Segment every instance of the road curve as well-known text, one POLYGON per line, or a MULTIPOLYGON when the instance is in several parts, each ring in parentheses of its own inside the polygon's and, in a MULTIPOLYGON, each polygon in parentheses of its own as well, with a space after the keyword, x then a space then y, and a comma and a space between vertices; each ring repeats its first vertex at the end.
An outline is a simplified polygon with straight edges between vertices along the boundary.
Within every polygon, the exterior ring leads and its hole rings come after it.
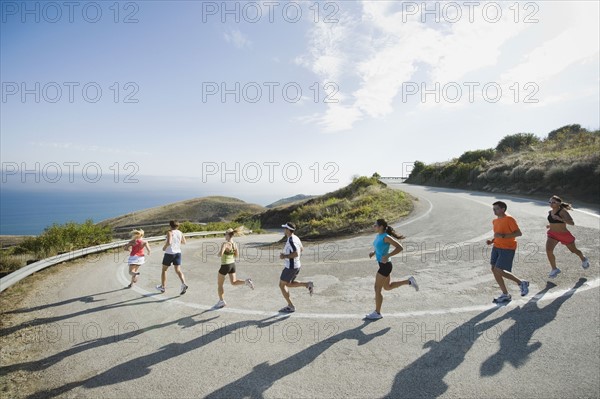
POLYGON ((393 279, 414 275, 422 288, 417 292, 407 286, 384 293, 383 320, 365 323, 361 316, 373 310, 373 285, 376 264, 367 258, 373 234, 306 245, 299 280, 313 280, 317 289, 311 298, 304 288, 291 290, 298 311, 289 317, 275 313, 284 304, 277 286, 281 265, 277 234, 238 238, 243 253, 237 265, 238 277, 253 277, 257 289, 225 285, 227 308, 215 312, 209 308, 216 302, 217 239, 190 240, 183 253, 183 267, 190 289, 180 297, 176 274, 169 270, 166 294, 160 294, 152 288, 159 282, 162 253, 156 244, 135 289, 123 289, 127 282, 125 252, 106 254, 82 261, 42 280, 9 319, 14 321, 2 328, 2 339, 11 341, 12 350, 27 351, 29 358, 16 360, 4 355, 0 374, 10 382, 11 376, 26 375, 34 383, 11 389, 16 397, 74 397, 97 398, 148 397, 303 397, 318 398, 428 397, 598 397, 600 390, 598 336, 600 305, 599 274, 600 223, 597 210, 587 209, 571 212, 577 225, 572 228, 579 248, 590 258, 591 267, 584 272, 577 258, 562 247, 556 248, 557 259, 563 273, 550 284, 546 276, 549 270, 544 250, 547 204, 528 199, 400 184, 391 184, 418 197, 414 214, 394 226, 406 236, 404 253, 394 257, 393 279), (530 295, 521 299, 516 286, 508 286, 515 299, 506 307, 491 306, 491 298, 499 293, 489 270, 489 250, 484 241, 491 236, 492 202, 503 199, 523 231, 514 268, 517 275, 530 281, 530 295))

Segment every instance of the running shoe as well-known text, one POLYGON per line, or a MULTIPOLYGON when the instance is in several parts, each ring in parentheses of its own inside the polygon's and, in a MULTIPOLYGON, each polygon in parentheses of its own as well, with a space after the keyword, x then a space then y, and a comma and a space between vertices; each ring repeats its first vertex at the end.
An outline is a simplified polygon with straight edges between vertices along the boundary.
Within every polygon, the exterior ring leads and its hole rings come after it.
POLYGON ((524 280, 522 280, 520 284, 519 284, 521 296, 525 296, 528 294, 529 290, 529 282, 524 280))
POLYGON ((188 286, 184 284, 181 284, 181 290, 180 295, 181 295, 185 294, 188 288, 188 286))
POLYGON ((588 269, 590 265, 589 261, 587 257, 584 257, 584 260, 582 261, 582 265, 581 265, 583 269, 588 269))
POLYGON ((411 286, 417 291, 419 291, 419 287, 414 277, 412 275, 408 280, 411 286))
POLYGON ((213 307, 214 309, 218 309, 222 308, 226 306, 226 302, 223 300, 219 300, 213 307))
POLYGON ((374 320, 381 319, 383 316, 379 313, 375 311, 374 311, 371 313, 366 315, 365 318, 370 320, 374 320))
POLYGON ((162 293, 166 292, 165 291, 165 288, 161 285, 157 285, 156 288, 156 289, 162 293))
POLYGON ((311 281, 307 283, 307 288, 309 292, 310 296, 312 296, 314 291, 314 285, 312 281, 311 281))
POLYGON ((496 298, 493 299, 493 302, 496 303, 502 303, 511 301, 512 298, 510 294, 506 294, 502 293, 501 295, 496 298))
POLYGON ((560 272, 561 274, 561 270, 557 268, 555 269, 553 269, 549 274, 549 278, 555 278, 560 272))
POLYGON ((254 284, 252 280, 252 279, 249 278, 245 280, 245 285, 249 287, 250 289, 254 290, 255 286, 254 288, 254 284))
POLYGON ((291 313, 295 312, 295 307, 293 306, 289 306, 289 305, 279 310, 279 312, 284 313, 291 313))

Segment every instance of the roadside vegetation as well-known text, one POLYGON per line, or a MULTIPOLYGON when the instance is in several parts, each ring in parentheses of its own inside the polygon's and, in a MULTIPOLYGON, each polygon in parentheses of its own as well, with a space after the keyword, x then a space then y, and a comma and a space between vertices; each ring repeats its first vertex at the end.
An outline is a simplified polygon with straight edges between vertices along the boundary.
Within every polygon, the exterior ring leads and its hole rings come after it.
POLYGON ((600 130, 589 131, 574 123, 552 131, 544 138, 540 138, 531 133, 521 133, 505 136, 494 148, 469 151, 450 161, 426 165, 422 162, 416 161, 407 183, 435 186, 529 195, 560 195, 570 201, 574 198, 598 204, 600 200, 600 130))
POLYGON ((388 188, 386 184, 379 181, 379 175, 375 174, 371 177, 362 176, 355 177, 349 185, 333 192, 296 204, 274 208, 253 217, 260 221, 262 226, 273 228, 279 228, 284 223, 290 221, 296 224, 298 228, 296 233, 304 239, 313 239, 352 234, 369 231, 376 219, 381 218, 393 222, 409 214, 413 207, 411 199, 403 192, 388 188))

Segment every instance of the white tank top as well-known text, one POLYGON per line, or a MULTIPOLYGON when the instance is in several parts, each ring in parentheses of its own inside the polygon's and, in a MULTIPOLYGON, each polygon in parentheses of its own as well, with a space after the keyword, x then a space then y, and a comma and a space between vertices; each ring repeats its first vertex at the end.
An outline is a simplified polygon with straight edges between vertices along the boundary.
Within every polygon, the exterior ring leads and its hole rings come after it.
POLYGON ((167 248, 165 252, 169 254, 174 254, 181 253, 182 232, 178 230, 172 230, 171 233, 171 243, 167 248))

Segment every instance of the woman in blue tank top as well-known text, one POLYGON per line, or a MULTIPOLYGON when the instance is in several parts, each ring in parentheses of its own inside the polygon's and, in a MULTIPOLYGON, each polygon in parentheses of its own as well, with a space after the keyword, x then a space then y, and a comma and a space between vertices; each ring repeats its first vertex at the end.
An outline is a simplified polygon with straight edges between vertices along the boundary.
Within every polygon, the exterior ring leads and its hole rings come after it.
POLYGON ((401 280, 392 282, 390 275, 393 268, 389 258, 401 252, 403 248, 398 239, 406 238, 396 233, 392 227, 388 225, 384 219, 378 219, 373 227, 377 234, 373 243, 374 251, 369 253, 369 258, 375 256, 379 266, 375 281, 375 310, 371 313, 364 316, 368 319, 374 320, 382 318, 381 312, 381 308, 383 300, 382 289, 391 290, 407 284, 412 286, 418 291, 418 286, 414 277, 412 276, 405 280, 401 280), (390 245, 394 246, 394 250, 389 253, 390 245))

